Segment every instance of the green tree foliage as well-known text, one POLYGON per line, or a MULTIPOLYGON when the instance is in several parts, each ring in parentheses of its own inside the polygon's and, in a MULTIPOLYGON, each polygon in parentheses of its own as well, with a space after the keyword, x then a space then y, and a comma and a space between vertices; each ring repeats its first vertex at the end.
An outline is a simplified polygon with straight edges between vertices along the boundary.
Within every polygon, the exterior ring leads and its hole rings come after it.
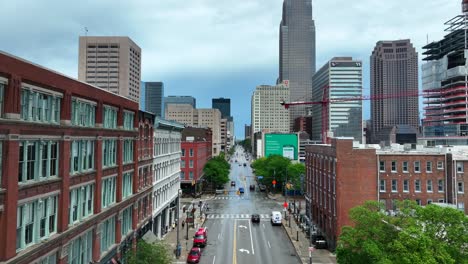
POLYGON ((222 185, 228 182, 229 180, 229 175, 230 167, 229 163, 225 160, 225 156, 222 152, 219 156, 214 157, 208 161, 205 165, 203 169, 205 179, 209 182, 216 186, 222 185))
POLYGON ((251 143, 251 139, 249 138, 243 140, 238 143, 246 152, 251 153, 252 148, 251 143))
POLYGON ((292 163, 290 159, 284 157, 279 155, 272 155, 265 158, 265 157, 255 160, 251 165, 254 171, 257 176, 263 176, 260 182, 270 187, 274 178, 277 182, 280 191, 282 184, 286 181, 293 184, 293 189, 300 189, 301 183, 301 175, 305 173, 305 165, 298 163, 292 163))
POLYGON ((126 259, 125 263, 132 264, 152 264, 156 263, 161 264, 168 264, 172 263, 172 258, 168 246, 161 241, 157 241, 156 243, 148 243, 142 240, 140 240, 137 245, 136 254, 131 250, 125 255, 125 259, 126 259))
POLYGON ((455 209, 431 205, 422 208, 412 201, 399 202, 397 206, 398 216, 388 216, 383 212, 381 204, 370 200, 363 205, 351 209, 349 215, 356 227, 343 227, 342 233, 339 239, 337 250, 337 257, 338 263, 368 263, 389 264, 393 263, 404 264, 434 264, 438 263, 453 264, 468 264, 468 219, 462 212, 455 209))

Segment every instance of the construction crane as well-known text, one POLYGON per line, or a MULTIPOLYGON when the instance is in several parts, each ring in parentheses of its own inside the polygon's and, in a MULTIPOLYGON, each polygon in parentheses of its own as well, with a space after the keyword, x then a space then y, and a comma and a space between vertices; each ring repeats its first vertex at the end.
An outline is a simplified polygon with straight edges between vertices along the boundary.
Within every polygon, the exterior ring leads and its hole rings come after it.
POLYGON ((324 87, 323 93, 323 97, 321 101, 303 101, 289 102, 281 101, 280 104, 286 108, 284 109, 288 109, 292 106, 305 105, 321 105, 322 109, 321 113, 322 119, 321 136, 322 134, 322 143, 329 144, 330 142, 328 127, 329 127, 328 120, 328 114, 329 104, 336 103, 353 101, 374 100, 380 100, 396 98, 405 97, 417 97, 429 94, 426 92, 421 93, 419 92, 411 92, 392 94, 386 94, 370 96, 356 96, 350 97, 332 98, 328 98, 328 87, 324 87))

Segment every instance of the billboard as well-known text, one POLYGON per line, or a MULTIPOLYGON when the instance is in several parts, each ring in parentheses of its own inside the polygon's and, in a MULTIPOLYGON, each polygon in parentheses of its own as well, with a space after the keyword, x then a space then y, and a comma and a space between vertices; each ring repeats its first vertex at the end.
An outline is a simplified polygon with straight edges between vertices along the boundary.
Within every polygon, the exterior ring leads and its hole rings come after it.
POLYGON ((280 155, 284 157, 288 158, 292 160, 298 160, 298 145, 299 141, 298 138, 298 134, 265 134, 264 139, 264 149, 265 157, 272 155, 280 155))

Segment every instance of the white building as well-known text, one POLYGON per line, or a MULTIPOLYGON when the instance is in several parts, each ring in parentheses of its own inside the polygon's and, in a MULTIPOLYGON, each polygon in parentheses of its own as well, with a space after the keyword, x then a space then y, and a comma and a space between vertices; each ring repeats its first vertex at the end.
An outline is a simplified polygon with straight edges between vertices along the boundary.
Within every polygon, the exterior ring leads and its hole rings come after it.
POLYGON ((154 137, 153 184, 153 199, 152 203, 153 207, 153 233, 160 239, 166 232, 172 228, 172 223, 174 223, 177 215, 178 192, 180 188, 180 171, 181 149, 181 132, 184 127, 182 124, 156 118, 154 133, 154 137))

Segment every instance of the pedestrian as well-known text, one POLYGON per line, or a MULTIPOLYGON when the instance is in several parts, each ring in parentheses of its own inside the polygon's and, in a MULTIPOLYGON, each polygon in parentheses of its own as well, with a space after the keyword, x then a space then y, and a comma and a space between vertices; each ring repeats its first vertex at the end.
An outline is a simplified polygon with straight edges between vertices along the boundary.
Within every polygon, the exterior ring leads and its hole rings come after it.
POLYGON ((172 227, 174 230, 175 228, 175 222, 173 222, 172 227))
POLYGON ((182 223, 182 228, 184 228, 185 224, 185 220, 183 220, 182 223))

